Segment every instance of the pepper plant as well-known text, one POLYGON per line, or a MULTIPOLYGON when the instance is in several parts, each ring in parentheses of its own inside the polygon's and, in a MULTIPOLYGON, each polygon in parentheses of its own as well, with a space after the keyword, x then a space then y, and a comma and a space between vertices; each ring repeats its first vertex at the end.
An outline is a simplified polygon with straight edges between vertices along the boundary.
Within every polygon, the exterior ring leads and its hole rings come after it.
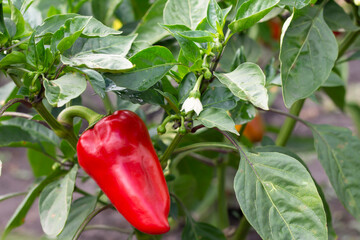
POLYGON ((22 225, 31 206, 39 199, 39 218, 45 235, 59 239, 78 239, 86 229, 113 230, 128 233, 130 239, 160 239, 176 233, 184 240, 201 239, 245 239, 251 227, 264 239, 336 239, 330 211, 322 189, 312 177, 303 159, 286 147, 297 121, 312 130, 315 150, 339 200, 355 219, 360 220, 360 139, 349 129, 327 125, 317 125, 301 119, 299 115, 305 102, 323 92, 329 96, 340 110, 359 116, 359 106, 345 102, 346 74, 343 69, 351 61, 359 58, 360 1, 306 0, 154 0, 0 0, 0 69, 7 83, 1 87, 0 146, 27 148, 29 161, 36 181, 23 193, 11 193, 0 197, 0 202, 24 194, 23 200, 3 230, 2 240, 13 230, 22 225), (247 124, 267 111, 287 117, 273 138, 266 136, 261 143, 252 143, 259 137, 252 138, 246 135, 247 124), (91 226, 91 220, 104 210, 119 210, 129 222, 143 230, 101 226, 91 226), (148 126, 152 144, 144 143, 148 132, 139 132, 140 118, 124 113, 123 109, 137 113, 148 126), (157 215, 160 207, 166 219, 161 231, 153 228, 152 214, 157 215), (238 218, 230 223, 229 208, 234 199, 239 210, 238 218), (288 111, 273 109, 274 99, 281 94, 288 111), (90 193, 78 186, 89 183, 92 176, 100 186, 90 193), (102 115, 95 113, 95 98, 101 99, 106 113, 102 115), (122 119, 114 125, 103 125, 105 116, 122 119), (83 97, 87 88, 95 93, 90 99, 83 97), (91 135, 89 131, 106 132, 106 135, 91 135), (166 220, 170 225, 170 232, 163 235, 151 235, 169 230, 166 220), (117 184, 122 184, 122 191, 116 192, 117 184))

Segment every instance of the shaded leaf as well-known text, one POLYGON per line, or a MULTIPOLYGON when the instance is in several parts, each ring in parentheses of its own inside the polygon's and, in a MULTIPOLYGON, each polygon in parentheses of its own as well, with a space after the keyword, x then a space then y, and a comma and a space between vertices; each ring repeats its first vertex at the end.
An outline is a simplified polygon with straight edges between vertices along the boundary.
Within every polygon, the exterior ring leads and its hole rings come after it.
POLYGON ((332 32, 326 24, 323 18, 323 10, 317 7, 307 7, 300 10, 295 10, 292 16, 284 25, 288 27, 283 37, 280 55, 281 67, 281 75, 283 87, 283 95, 285 104, 288 108, 296 101, 310 96, 328 79, 337 57, 338 49, 336 40, 332 32))
POLYGON ((226 239, 222 231, 219 229, 209 224, 196 222, 188 217, 182 234, 182 240, 197 240, 201 239, 212 240, 224 240, 226 239))

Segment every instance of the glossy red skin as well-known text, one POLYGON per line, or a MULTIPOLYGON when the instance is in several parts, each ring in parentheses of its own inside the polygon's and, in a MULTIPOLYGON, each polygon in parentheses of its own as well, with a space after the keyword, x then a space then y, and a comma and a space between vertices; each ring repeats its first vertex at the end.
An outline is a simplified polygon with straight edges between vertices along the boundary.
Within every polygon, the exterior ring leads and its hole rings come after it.
POLYGON ((104 118, 97 123, 93 128, 88 130, 82 134, 77 145, 78 160, 81 167, 92 177, 107 196, 116 208, 125 218, 131 224, 137 229, 145 233, 152 234, 162 234, 168 232, 170 229, 167 217, 169 212, 170 205, 170 201, 168 189, 161 166, 153 146, 147 129, 143 121, 133 112, 124 110, 115 112, 114 114, 104 118))

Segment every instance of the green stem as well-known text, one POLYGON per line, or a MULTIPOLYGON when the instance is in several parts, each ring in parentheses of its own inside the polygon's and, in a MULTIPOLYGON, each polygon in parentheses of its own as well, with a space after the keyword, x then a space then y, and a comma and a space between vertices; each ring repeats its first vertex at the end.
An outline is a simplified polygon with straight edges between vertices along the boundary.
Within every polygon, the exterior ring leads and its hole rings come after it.
POLYGON ((357 32, 349 32, 345 37, 341 43, 339 47, 338 60, 345 54, 348 49, 354 42, 359 35, 360 33, 360 31, 355 31, 357 32))
POLYGON ((216 151, 226 153, 230 152, 226 150, 237 151, 237 148, 232 145, 227 144, 223 143, 209 142, 204 142, 202 143, 197 143, 193 144, 180 148, 177 149, 172 153, 177 154, 189 151, 205 151, 203 150, 212 151, 216 151))
MULTIPOLYGON (((285 120, 284 124, 283 124, 279 134, 276 141, 276 145, 281 146, 285 146, 289 138, 290 137, 295 126, 297 121, 295 119, 288 117, 285 120)), ((305 101, 305 99, 295 102, 293 105, 290 109, 290 114, 297 116, 299 116, 300 113, 305 101)))
MULTIPOLYGON (((93 195, 81 189, 76 186, 75 185, 75 189, 74 191, 81 194, 85 196, 93 196, 93 195)), ((110 204, 99 199, 96 201, 104 205, 107 205, 110 204)))
POLYGON ((217 183, 218 197, 217 208, 218 226, 220 229, 224 229, 228 227, 229 225, 229 220, 227 208, 226 193, 225 189, 226 183, 226 166, 227 165, 222 162, 218 164, 217 173, 217 183))
POLYGON ((79 239, 79 238, 81 234, 84 230, 87 225, 96 215, 105 210, 111 207, 112 205, 110 204, 108 205, 107 205, 99 209, 93 211, 86 219, 81 225, 76 234, 73 238, 75 240, 79 239))
POLYGON ((103 115, 97 113, 88 108, 81 106, 72 106, 70 107, 65 109, 60 113, 58 117, 58 121, 65 126, 71 128, 73 125, 73 120, 75 117, 79 117, 85 119, 89 124, 89 128, 90 128, 94 125, 102 118, 103 118, 103 115))
POLYGON ((0 202, 13 198, 19 196, 25 195, 28 193, 26 192, 18 192, 16 193, 12 193, 0 196, 0 202))
POLYGON ((234 236, 230 239, 233 240, 245 240, 249 231, 251 226, 247 220, 245 216, 244 215, 241 219, 239 226, 235 232, 234 236))
POLYGON ((175 137, 172 141, 168 148, 167 148, 165 152, 160 159, 160 162, 163 168, 166 167, 166 162, 174 151, 177 146, 180 142, 184 135, 177 133, 175 137))
POLYGON ((93 230, 101 230, 110 231, 114 231, 125 234, 131 234, 132 232, 132 231, 125 229, 123 229, 115 227, 104 225, 91 225, 86 227, 85 227, 84 231, 93 230))
POLYGON ((40 102, 34 103, 33 106, 39 114, 47 123, 52 129, 57 136, 64 139, 69 142, 73 149, 76 150, 77 140, 78 140, 71 128, 70 130, 66 128, 56 120, 54 116, 49 112, 41 101, 40 102))
POLYGON ((104 98, 102 98, 103 104, 104 102, 104 106, 106 110, 107 114, 112 114, 115 110, 115 109, 111 102, 110 98, 106 92, 104 98))

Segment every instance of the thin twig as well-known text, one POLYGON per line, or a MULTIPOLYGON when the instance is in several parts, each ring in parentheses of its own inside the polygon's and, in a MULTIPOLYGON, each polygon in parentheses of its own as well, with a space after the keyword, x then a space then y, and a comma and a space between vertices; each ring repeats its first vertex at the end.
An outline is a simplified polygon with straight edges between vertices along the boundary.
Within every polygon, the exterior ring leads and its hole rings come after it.
POLYGON ((216 165, 211 159, 196 153, 190 153, 189 156, 194 158, 199 161, 209 166, 213 167, 217 166, 216 165))

